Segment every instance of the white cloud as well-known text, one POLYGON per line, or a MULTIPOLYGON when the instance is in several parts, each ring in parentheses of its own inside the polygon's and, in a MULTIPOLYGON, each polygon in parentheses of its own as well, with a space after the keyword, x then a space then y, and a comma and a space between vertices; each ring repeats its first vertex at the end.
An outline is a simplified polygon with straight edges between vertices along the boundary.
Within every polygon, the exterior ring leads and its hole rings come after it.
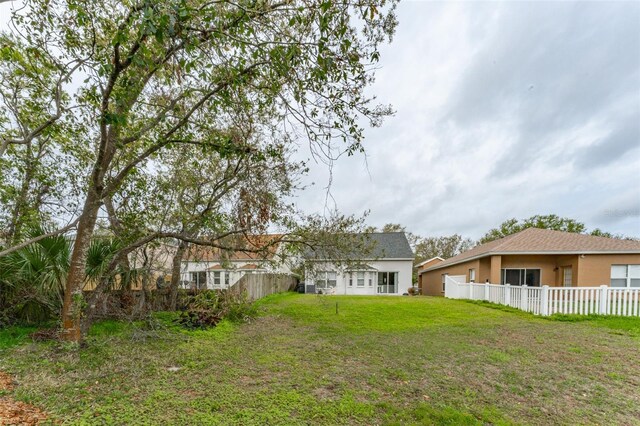
MULTIPOLYGON (((335 163, 332 192, 339 208, 354 214, 370 208, 372 224, 399 222, 421 235, 439 235, 459 232, 475 238, 507 218, 553 213, 582 220, 589 227, 640 236, 640 217, 597 214, 622 199, 640 207, 640 132, 628 123, 640 120, 640 42, 636 28, 640 17, 640 3, 436 3, 406 2, 399 5, 400 24, 393 44, 382 51, 382 66, 374 90, 381 102, 392 102, 398 113, 381 128, 368 131, 366 141, 370 178, 362 164, 362 156, 335 163)), ((309 210, 321 210, 324 199, 310 192, 301 196, 299 204, 309 210)), ((322 171, 314 170, 311 178, 327 184, 322 171)))

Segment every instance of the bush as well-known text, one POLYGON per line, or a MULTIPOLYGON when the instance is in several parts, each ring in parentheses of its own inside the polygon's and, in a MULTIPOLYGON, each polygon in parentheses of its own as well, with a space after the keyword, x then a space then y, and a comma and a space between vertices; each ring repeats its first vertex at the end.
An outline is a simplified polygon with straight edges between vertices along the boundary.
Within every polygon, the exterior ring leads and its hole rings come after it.
POLYGON ((216 326, 223 319, 227 319, 235 322, 246 321, 255 315, 256 309, 254 305, 249 301, 245 293, 239 293, 231 291, 215 291, 207 290, 189 298, 186 308, 181 311, 180 315, 175 321, 179 324, 188 329, 204 329, 216 326))
MULTIPOLYGON (((0 258, 0 325, 17 324, 38 324, 59 316, 63 300, 64 282, 68 270, 70 247, 69 241, 63 236, 59 235, 45 238, 0 258)), ((29 232, 28 237, 32 238, 42 235, 45 231, 39 227, 29 232)))

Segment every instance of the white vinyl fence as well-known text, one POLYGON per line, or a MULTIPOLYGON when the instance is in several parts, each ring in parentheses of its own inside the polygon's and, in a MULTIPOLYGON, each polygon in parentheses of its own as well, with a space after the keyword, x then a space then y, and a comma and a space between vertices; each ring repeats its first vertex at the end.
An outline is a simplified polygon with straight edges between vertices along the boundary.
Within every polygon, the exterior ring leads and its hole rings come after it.
POLYGON ((446 275, 445 280, 445 298, 480 300, 509 306, 538 315, 567 314, 591 314, 629 316, 640 316, 640 288, 612 288, 605 285, 598 287, 551 287, 547 286, 537 287, 503 285, 460 282, 446 275))

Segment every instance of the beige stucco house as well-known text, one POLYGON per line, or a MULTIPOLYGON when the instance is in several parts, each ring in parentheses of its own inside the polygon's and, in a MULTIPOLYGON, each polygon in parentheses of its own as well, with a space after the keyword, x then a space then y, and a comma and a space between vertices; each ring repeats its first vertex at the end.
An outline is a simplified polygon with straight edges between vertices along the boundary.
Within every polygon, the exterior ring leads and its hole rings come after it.
POLYGON ((444 296, 444 275, 464 277, 467 282, 537 286, 546 285, 550 286, 585 287, 608 285, 615 287, 640 287, 640 241, 624 240, 533 228, 529 228, 518 233, 476 247, 446 260, 431 259, 422 265, 418 265, 419 285, 424 295, 444 296))

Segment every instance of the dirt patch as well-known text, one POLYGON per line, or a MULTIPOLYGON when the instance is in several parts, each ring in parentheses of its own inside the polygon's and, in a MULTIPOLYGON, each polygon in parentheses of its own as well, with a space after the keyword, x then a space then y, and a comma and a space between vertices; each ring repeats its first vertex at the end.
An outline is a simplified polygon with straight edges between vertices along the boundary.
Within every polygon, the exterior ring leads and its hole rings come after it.
POLYGON ((31 405, 16 401, 10 398, 0 398, 0 425, 24 425, 26 426, 37 425, 41 422, 47 419, 47 416, 39 409, 31 405))
MULTIPOLYGON (((13 400, 11 397, 4 397, 0 399, 0 425, 15 425, 28 426, 37 425, 47 419, 47 415, 36 407, 25 403, 13 400)), ((14 387, 14 380, 7 374, 0 371, 0 390, 5 391, 11 391, 14 387)))
POLYGON ((331 401, 337 399, 337 397, 334 386, 328 386, 324 387, 320 387, 313 389, 312 393, 318 400, 323 401, 331 401))
POLYGON ((14 386, 14 382, 11 376, 1 371, 0 372, 0 391, 5 390, 5 391, 9 391, 13 390, 14 386))

